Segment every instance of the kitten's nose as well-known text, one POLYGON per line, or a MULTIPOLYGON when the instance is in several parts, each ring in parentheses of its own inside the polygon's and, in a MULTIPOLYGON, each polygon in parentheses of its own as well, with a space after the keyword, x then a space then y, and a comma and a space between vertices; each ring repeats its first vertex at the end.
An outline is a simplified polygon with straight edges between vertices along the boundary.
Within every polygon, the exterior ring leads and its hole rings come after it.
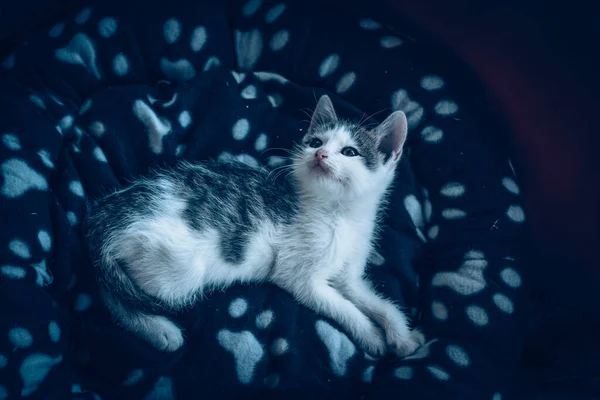
POLYGON ((315 157, 316 157, 318 161, 320 161, 328 157, 327 152, 324 150, 320 149, 315 153, 315 157))

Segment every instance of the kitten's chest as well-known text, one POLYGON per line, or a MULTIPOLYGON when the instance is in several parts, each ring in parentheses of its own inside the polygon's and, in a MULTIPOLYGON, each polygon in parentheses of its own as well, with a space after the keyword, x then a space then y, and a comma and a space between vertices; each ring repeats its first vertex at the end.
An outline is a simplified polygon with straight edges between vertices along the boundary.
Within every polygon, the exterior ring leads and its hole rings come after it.
POLYGON ((366 258, 371 246, 372 235, 374 227, 370 222, 359 222, 349 219, 339 221, 333 232, 331 245, 329 250, 333 261, 342 265, 346 265, 358 259, 366 258))

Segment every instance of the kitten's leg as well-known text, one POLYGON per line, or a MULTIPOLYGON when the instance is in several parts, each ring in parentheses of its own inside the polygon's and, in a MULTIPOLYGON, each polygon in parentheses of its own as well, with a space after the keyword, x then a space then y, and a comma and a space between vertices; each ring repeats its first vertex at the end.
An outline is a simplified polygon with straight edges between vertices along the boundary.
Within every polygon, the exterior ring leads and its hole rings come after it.
POLYGON ((122 327, 140 336, 158 350, 171 352, 177 350, 183 345, 184 341, 183 335, 181 329, 169 319, 163 316, 147 314, 140 311, 127 308, 120 302, 113 297, 104 292, 102 296, 113 316, 122 327))
POLYGON ((337 290, 325 283, 318 283, 314 282, 302 285, 302 289, 296 288, 287 288, 300 303, 333 320, 346 330, 362 349, 373 356, 379 356, 385 354, 386 350, 386 344, 381 332, 368 317, 363 314, 354 304, 340 294, 337 290))
POLYGON ((354 276, 355 277, 345 277, 344 281, 339 280, 339 288, 343 295, 356 305, 362 312, 382 326, 385 331, 387 344, 392 351, 399 357, 404 357, 413 353, 418 347, 424 343, 424 337, 419 331, 415 330, 411 331, 408 326, 408 320, 404 314, 390 301, 381 297, 380 295, 376 293, 369 283, 362 278, 354 276))

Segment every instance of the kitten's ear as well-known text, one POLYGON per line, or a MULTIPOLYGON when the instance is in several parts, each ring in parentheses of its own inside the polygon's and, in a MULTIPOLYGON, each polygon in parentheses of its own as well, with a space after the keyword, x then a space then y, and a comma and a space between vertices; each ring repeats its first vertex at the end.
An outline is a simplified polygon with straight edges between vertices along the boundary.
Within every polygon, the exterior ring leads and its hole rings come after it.
POLYGON ((312 115, 311 122, 308 131, 309 134, 314 132, 319 126, 337 122, 337 116, 334 109, 333 105, 328 95, 323 95, 319 100, 314 111, 312 115))
POLYGON ((379 139, 379 144, 378 148, 380 152, 384 154, 386 163, 390 156, 394 162, 398 161, 402 153, 407 134, 407 120, 405 114, 401 111, 395 111, 375 129, 375 133, 379 139))

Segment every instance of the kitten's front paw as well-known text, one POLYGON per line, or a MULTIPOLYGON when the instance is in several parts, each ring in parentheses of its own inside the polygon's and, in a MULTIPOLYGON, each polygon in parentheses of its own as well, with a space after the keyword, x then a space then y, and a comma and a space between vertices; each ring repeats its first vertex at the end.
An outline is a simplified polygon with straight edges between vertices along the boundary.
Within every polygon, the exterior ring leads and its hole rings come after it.
POLYGON ((401 358, 406 357, 414 353, 419 347, 425 343, 425 337, 419 330, 414 330, 405 335, 401 335, 396 331, 388 331, 386 336, 388 347, 394 354, 401 358))
POLYGON ((380 357, 385 355, 387 351, 387 347, 385 339, 383 334, 380 329, 373 326, 365 336, 358 341, 359 347, 361 347, 365 352, 374 357, 380 357))
POLYGON ((143 333, 145 337, 153 346, 162 351, 172 352, 178 350, 183 345, 184 341, 183 335, 181 329, 167 318, 160 316, 153 316, 148 330, 143 333))

